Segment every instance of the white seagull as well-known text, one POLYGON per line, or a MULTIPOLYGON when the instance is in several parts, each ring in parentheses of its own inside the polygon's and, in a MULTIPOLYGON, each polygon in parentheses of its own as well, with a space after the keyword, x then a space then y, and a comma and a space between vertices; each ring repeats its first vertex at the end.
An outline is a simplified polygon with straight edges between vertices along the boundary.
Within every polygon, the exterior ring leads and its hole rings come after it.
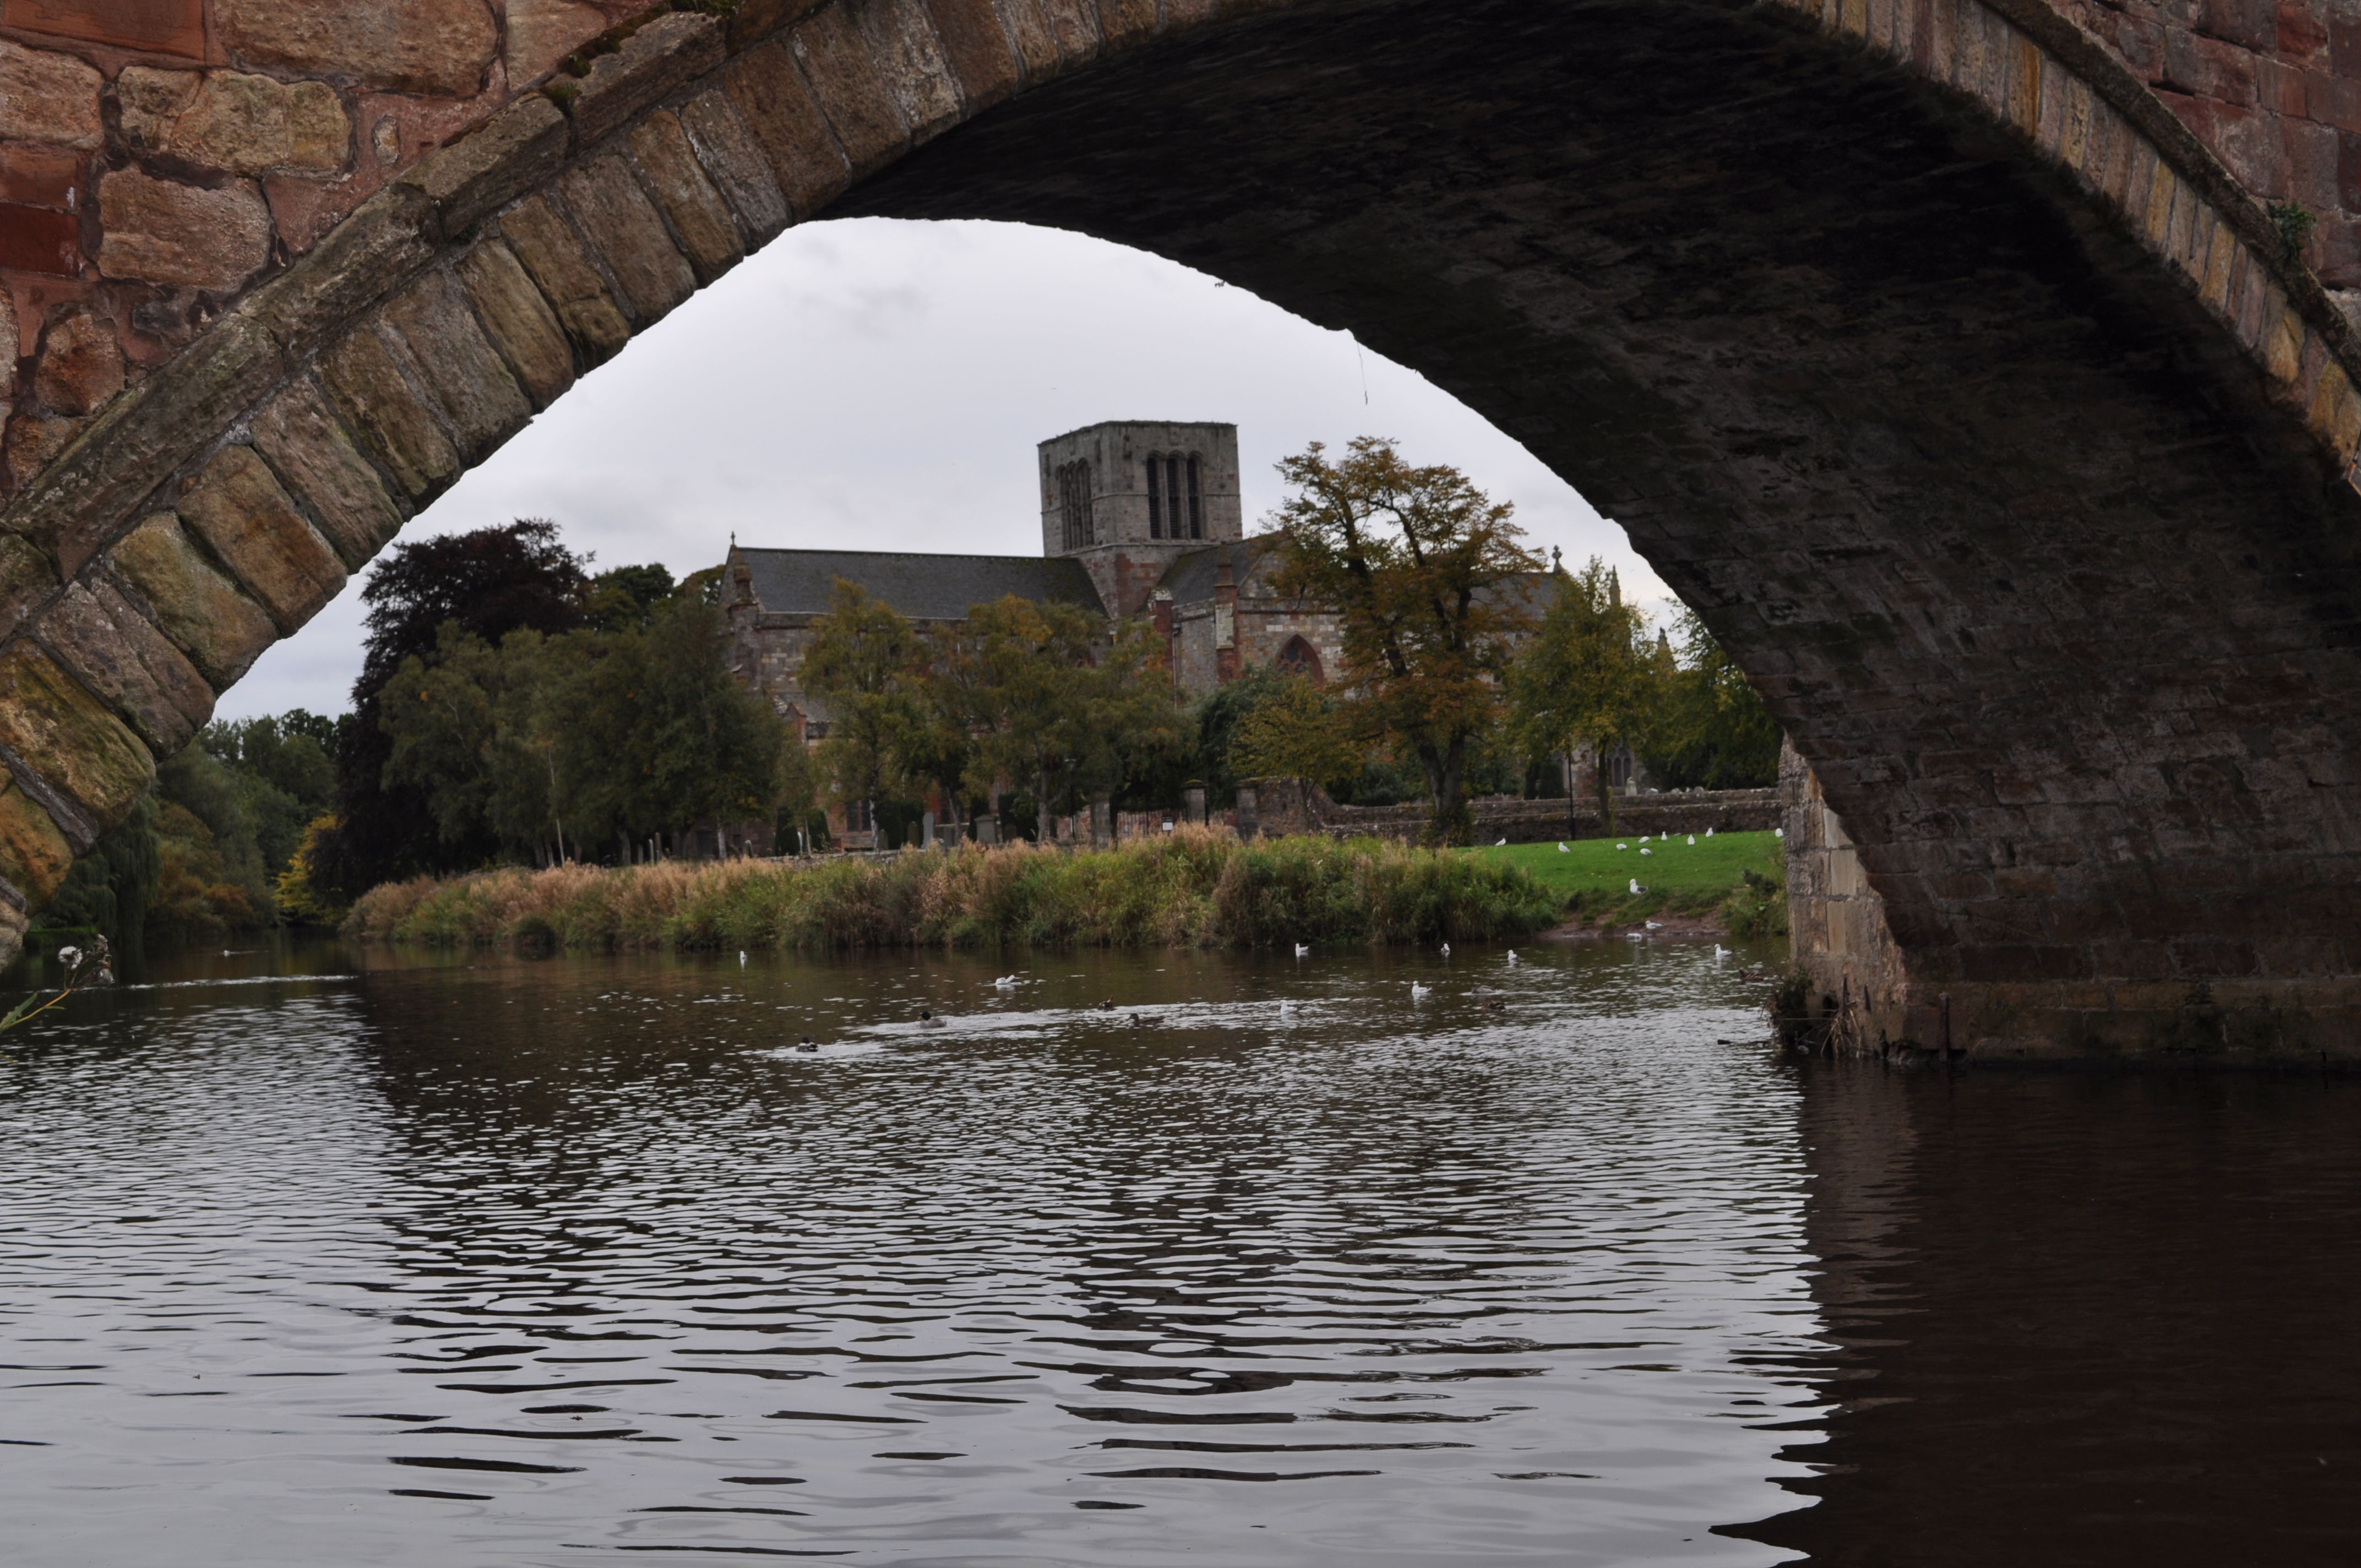
POLYGON ((1629 887, 1631 894, 1637 895, 1644 891, 1635 878, 1630 881, 1629 887))
POLYGON ((748 962, 748 954, 742 949, 739 951, 738 959, 741 967, 745 967, 748 962))
POLYGON ((1686 843, 1693 846, 1697 843, 1697 836, 1693 834, 1687 837, 1686 843))
POLYGON ((1661 928, 1661 923, 1653 920, 1645 921, 1645 928, 1649 930, 1655 930, 1661 928))
POLYGON ((1014 991, 1019 982, 1019 977, 1014 973, 995 979, 993 982, 994 989, 1002 991, 1014 991))
POLYGON ((1618 842, 1616 848, 1619 851, 1622 850, 1629 847, 1626 843, 1618 842))
POLYGON ((1447 959, 1450 955, 1452 950, 1449 943, 1445 941, 1440 945, 1440 954, 1447 959))
POLYGON ((1518 955, 1514 949, 1508 949, 1506 957, 1507 963, 1512 967, 1519 962, 1518 955))
POLYGON ((1413 981, 1410 984, 1411 994, 1413 1001, 1424 1000, 1431 992, 1431 988, 1420 982, 1413 981))
POLYGON ((1784 839, 1784 827, 1774 828, 1774 838, 1784 839))
POLYGON ((1556 847, 1559 853, 1566 853, 1570 852, 1567 845, 1564 841, 1559 841, 1556 847))
POLYGON ((1653 850, 1648 849, 1643 846, 1639 851, 1642 856, 1653 855, 1653 850))
POLYGON ((1312 950, 1309 945, 1298 942, 1294 946, 1294 956, 1300 959, 1308 957, 1312 950))
POLYGON ((1714 828, 1708 827, 1705 836, 1708 838, 1712 837, 1714 833, 1714 828))
POLYGON ((1504 846, 1509 842, 1504 836, 1497 841, 1496 847, 1500 847, 1504 846))
POLYGON ((1714 948, 1715 958, 1718 964, 1724 960, 1729 955, 1729 950, 1723 948, 1719 944, 1716 944, 1714 948))

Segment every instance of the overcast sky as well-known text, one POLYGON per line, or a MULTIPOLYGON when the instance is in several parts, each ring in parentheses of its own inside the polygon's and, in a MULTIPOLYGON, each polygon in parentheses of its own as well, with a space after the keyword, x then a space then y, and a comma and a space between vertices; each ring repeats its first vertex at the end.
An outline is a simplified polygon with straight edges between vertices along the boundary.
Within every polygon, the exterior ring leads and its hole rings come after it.
MULTIPOLYGON (((1506 435, 1422 378, 1249 294, 1172 262, 1072 234, 1016 225, 851 219, 793 228, 597 370, 406 528, 403 540, 544 515, 600 567, 658 560, 680 576, 720 562, 732 532, 749 545, 1033 554, 1040 550, 1034 445, 1065 431, 1110 419, 1231 422, 1238 425, 1248 532, 1281 499, 1273 464, 1317 439, 1336 447, 1364 433, 1397 437, 1411 461, 1453 463, 1493 496, 1512 501, 1533 545, 1615 563, 1631 596, 1653 600, 1666 591, 1614 526, 1506 435)), ((295 637, 269 651, 218 706, 224 718, 302 708, 343 712, 360 663, 360 578, 295 637)))

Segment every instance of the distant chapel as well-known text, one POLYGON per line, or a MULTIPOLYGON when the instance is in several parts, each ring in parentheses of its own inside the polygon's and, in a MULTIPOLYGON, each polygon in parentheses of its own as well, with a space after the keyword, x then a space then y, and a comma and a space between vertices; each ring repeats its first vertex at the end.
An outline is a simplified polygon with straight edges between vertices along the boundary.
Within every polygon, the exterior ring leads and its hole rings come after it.
POLYGON ((1273 536, 1245 537, 1235 425, 1112 421, 1042 442, 1038 448, 1043 546, 1040 557, 731 547, 723 590, 738 676, 763 693, 810 741, 824 738, 829 717, 824 704, 802 690, 797 674, 810 627, 827 610, 835 579, 845 578, 918 624, 962 620, 972 606, 1008 596, 1073 603, 1108 618, 1147 617, 1166 640, 1173 681, 1191 695, 1203 695, 1256 664, 1276 664, 1323 682, 1340 660, 1338 619, 1316 607, 1280 598, 1271 582, 1279 563, 1273 536))

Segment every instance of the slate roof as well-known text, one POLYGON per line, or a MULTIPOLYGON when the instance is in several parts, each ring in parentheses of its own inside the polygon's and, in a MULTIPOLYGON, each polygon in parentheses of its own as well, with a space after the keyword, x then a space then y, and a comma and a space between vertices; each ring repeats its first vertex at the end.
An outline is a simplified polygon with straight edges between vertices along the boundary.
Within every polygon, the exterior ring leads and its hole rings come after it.
MULTIPOLYGON (((1277 549, 1281 540, 1275 534, 1262 534, 1225 545, 1215 543, 1175 558, 1158 585, 1169 593, 1177 606, 1212 599, 1216 584, 1221 553, 1225 549, 1232 551, 1233 583, 1243 589, 1254 566, 1277 549)), ((1520 574, 1503 585, 1503 592, 1535 618, 1546 610, 1554 596, 1554 580, 1550 573, 1520 574)))
POLYGON ((834 579, 843 576, 906 617, 918 620, 959 620, 972 607, 1012 594, 1030 601, 1065 600, 1104 616, 1105 611, 1094 586, 1081 564, 1074 559, 816 550, 741 548, 737 552, 750 571, 751 587, 763 612, 817 615, 828 611, 834 579))
POLYGON ((1212 599, 1216 583, 1220 558, 1224 549, 1232 553, 1233 583, 1243 588, 1255 564, 1280 543, 1276 535, 1265 533, 1236 542, 1211 544, 1174 558, 1158 586, 1170 593, 1175 604, 1189 604, 1212 599))

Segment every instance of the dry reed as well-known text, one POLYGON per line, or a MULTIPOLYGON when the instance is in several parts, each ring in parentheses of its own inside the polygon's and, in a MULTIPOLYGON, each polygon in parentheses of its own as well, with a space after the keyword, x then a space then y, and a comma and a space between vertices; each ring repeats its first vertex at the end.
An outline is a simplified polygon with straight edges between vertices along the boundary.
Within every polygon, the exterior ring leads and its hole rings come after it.
POLYGON ((1016 846, 906 853, 895 858, 662 863, 631 868, 498 869, 446 880, 422 878, 374 888, 356 905, 346 931, 363 940, 447 947, 506 946, 598 950, 645 949, 1068 947, 1275 948, 1296 942, 1379 945, 1527 935, 1564 917, 1560 900, 1525 872, 1462 852, 1417 849, 1373 839, 1284 839, 1243 844, 1224 830, 1187 828, 1154 839, 1082 853, 1016 846))

